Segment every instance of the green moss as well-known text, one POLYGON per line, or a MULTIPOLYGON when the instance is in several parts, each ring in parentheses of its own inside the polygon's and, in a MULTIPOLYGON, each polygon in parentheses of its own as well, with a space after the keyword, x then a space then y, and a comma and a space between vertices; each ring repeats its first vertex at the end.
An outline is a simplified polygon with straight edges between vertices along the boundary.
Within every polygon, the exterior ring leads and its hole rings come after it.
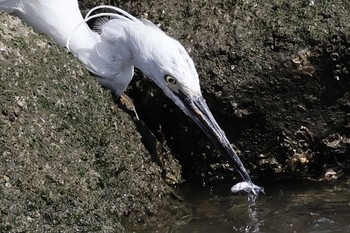
POLYGON ((27 42, 25 41, 23 37, 13 37, 11 40, 12 43, 14 47, 15 47, 21 50, 21 51, 25 51, 27 52, 29 51, 29 47, 27 42))
POLYGON ((49 99, 44 96, 38 96, 38 102, 42 108, 46 110, 47 111, 52 111, 54 106, 54 102, 53 104, 49 99))

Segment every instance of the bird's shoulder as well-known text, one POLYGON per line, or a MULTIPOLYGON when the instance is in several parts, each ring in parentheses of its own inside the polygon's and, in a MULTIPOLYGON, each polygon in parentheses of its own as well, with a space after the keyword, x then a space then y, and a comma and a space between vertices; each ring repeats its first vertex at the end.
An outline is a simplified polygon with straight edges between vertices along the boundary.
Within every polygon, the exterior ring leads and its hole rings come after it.
POLYGON ((139 20, 145 25, 145 26, 150 27, 156 30, 162 31, 159 27, 159 26, 150 21, 150 20, 142 18, 142 19, 139 20))

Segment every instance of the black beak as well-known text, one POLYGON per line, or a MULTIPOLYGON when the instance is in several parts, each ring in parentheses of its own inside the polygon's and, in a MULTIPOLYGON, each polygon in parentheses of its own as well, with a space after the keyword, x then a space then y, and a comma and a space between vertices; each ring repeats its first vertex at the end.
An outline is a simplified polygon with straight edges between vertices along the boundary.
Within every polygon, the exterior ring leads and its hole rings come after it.
POLYGON ((197 97, 194 99, 189 98, 184 94, 180 92, 177 96, 183 102, 187 112, 186 112, 203 131, 215 145, 224 151, 227 155, 228 159, 242 177, 244 181, 251 182, 251 179, 247 171, 226 137, 224 132, 217 123, 215 119, 210 111, 208 106, 205 100, 202 96, 197 97))

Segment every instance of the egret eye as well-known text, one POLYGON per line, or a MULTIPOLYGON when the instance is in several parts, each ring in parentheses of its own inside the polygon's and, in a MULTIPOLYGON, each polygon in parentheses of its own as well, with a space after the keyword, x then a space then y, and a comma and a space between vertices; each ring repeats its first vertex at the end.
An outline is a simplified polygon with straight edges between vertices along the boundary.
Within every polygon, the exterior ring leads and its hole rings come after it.
POLYGON ((172 85, 176 84, 176 79, 173 77, 169 75, 166 75, 165 78, 165 82, 166 80, 167 84, 172 84, 172 85))

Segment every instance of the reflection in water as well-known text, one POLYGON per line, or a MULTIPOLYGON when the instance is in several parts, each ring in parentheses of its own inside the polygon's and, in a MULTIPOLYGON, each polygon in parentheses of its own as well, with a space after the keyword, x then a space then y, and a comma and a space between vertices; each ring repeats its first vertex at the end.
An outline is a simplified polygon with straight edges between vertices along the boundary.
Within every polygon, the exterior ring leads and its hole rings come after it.
POLYGON ((184 192, 186 196, 186 200, 193 210, 189 221, 178 225, 174 224, 173 229, 169 232, 193 233, 198 232, 202 233, 251 232, 310 232, 317 233, 350 232, 350 177, 332 183, 297 181, 286 181, 278 183, 263 184, 266 194, 260 195, 255 204, 249 204, 246 194, 236 195, 232 195, 229 191, 229 186, 225 185, 204 190, 199 187, 184 187, 184 192))
POLYGON ((248 207, 248 212, 250 220, 251 221, 250 224, 248 224, 245 231, 248 232, 252 232, 256 233, 261 231, 260 230, 259 226, 260 226, 258 213, 256 204, 254 203, 255 204, 250 204, 248 207))

